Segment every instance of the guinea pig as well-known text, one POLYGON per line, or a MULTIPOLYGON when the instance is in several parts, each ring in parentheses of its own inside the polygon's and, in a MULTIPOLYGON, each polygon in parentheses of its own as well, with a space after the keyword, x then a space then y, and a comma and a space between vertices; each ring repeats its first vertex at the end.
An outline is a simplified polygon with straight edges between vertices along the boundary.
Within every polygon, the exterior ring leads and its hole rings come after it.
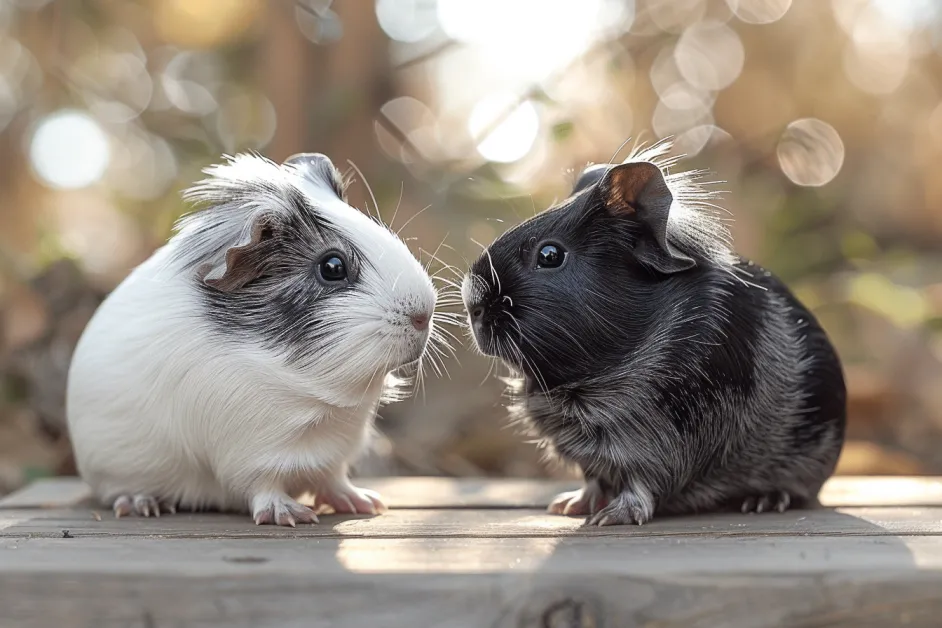
POLYGON ((716 195, 703 181, 704 172, 670 172, 680 159, 669 157, 670 140, 636 150, 624 163, 595 165, 582 172, 568 198, 505 232, 473 263, 461 286, 472 334, 480 351, 503 361, 512 371, 511 412, 552 456, 582 469, 584 488, 559 495, 548 508, 551 513, 587 516, 586 525, 642 524, 655 516, 737 509, 747 513, 815 506, 820 488, 834 470, 844 440, 846 409, 845 381, 838 356, 818 321, 772 273, 733 253, 730 235, 714 206, 716 195))
POLYGON ((315 509, 328 506, 341 513, 377 513, 385 508, 378 494, 354 486, 348 478, 348 466, 368 442, 379 403, 402 392, 388 374, 405 365, 418 365, 435 330, 434 320, 437 292, 425 269, 391 230, 346 203, 344 182, 332 162, 322 154, 297 154, 280 165, 255 154, 240 154, 203 171, 208 176, 183 194, 196 208, 180 220, 171 239, 131 273, 102 303, 80 338, 70 366, 67 395, 68 424, 80 474, 116 515, 156 516, 179 509, 250 511, 256 524, 293 525, 317 522, 315 510, 296 501, 303 493, 315 494, 315 509))

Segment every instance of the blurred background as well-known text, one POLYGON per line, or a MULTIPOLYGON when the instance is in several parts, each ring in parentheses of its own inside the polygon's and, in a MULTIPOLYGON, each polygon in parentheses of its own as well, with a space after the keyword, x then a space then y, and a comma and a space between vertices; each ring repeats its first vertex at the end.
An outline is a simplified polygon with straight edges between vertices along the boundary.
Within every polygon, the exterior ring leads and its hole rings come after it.
MULTIPOLYGON (((254 149, 278 161, 299 150, 326 152, 342 170, 360 168, 349 194, 355 207, 373 207, 367 180, 382 216, 402 232, 424 262, 431 253, 460 268, 503 230, 564 196, 586 161, 608 161, 624 142, 676 136, 675 151, 690 155, 690 167, 709 167, 723 182, 737 248, 782 275, 819 316, 845 361, 850 397, 849 443, 840 464, 840 473, 942 473, 942 94, 942 2, 927 0, 0 0, 0 494, 39 476, 74 472, 63 415, 65 378, 72 348, 97 303, 138 263, 164 242, 181 211, 180 192, 223 153, 254 149)), ((489 376, 489 362, 460 348, 446 378, 429 380, 425 396, 383 409, 382 437, 358 469, 363 474, 562 476, 568 471, 544 465, 533 447, 506 426, 500 383, 489 376)))

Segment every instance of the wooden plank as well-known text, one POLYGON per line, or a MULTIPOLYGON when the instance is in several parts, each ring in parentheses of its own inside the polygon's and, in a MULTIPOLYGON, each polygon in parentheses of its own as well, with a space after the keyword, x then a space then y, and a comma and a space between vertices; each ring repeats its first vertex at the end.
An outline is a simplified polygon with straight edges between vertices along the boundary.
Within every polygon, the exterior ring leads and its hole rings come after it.
POLYGON ((98 521, 87 510, 41 510, 0 512, 0 537, 62 537, 65 530, 72 537, 110 536, 115 537, 208 538, 342 538, 360 537, 383 538, 457 537, 472 538, 547 537, 578 535, 602 537, 666 537, 689 536, 725 537, 773 536, 851 536, 942 535, 942 508, 848 508, 745 515, 737 513, 705 515, 696 517, 657 518, 643 526, 623 526, 600 528, 583 528, 584 518, 549 515, 541 510, 512 509, 508 510, 393 510, 376 518, 324 515, 320 524, 286 528, 254 525, 248 516, 186 513, 150 518, 131 517, 116 519, 106 511, 98 521))
POLYGON ((6 496, 0 498, 0 509, 35 508, 59 508, 68 507, 84 503, 91 499, 92 495, 91 489, 77 477, 58 477, 56 478, 46 478, 35 481, 25 487, 6 496))
POLYGON ((680 627, 853 626, 937 626, 942 604, 942 545, 937 537, 890 538, 854 537, 747 538, 599 538, 567 537, 520 539, 224 539, 218 540, 97 538, 75 539, 0 539, 0 623, 4 628, 39 627, 195 626, 237 628, 263 626, 325 626, 569 627, 618 628, 636 626, 680 627))
MULTIPOLYGON (((365 478, 357 481, 364 486, 379 491, 392 508, 526 508, 545 507, 557 493, 577 487, 579 483, 524 479, 409 477, 405 478, 365 478)), ((853 506, 942 506, 942 477, 862 477, 836 476, 826 484, 821 495, 822 503, 830 507, 853 506)), ((29 508, 58 508, 90 504, 88 488, 77 478, 43 479, 20 491, 0 499, 0 509, 29 508)))

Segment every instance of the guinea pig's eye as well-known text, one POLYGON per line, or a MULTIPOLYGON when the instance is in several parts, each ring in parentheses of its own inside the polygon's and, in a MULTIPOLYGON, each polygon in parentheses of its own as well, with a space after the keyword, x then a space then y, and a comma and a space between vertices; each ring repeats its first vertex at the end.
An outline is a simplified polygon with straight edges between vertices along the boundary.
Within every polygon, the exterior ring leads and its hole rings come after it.
POLYGON ((323 257, 319 263, 319 272, 322 279, 327 282, 336 282, 345 280, 347 277, 347 269, 344 260, 337 253, 329 253, 323 257))
POLYGON ((557 268, 561 266, 565 258, 566 252, 562 246, 556 244, 548 243, 541 246, 537 255, 537 268, 557 268))

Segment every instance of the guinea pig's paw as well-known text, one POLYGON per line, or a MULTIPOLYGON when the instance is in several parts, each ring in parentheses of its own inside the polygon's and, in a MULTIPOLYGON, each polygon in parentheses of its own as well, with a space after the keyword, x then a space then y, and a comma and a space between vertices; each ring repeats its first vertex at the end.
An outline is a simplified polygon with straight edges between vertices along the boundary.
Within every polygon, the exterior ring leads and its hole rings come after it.
POLYGON ((145 517, 158 517, 163 513, 176 513, 176 505, 170 502, 159 500, 150 495, 142 494, 136 495, 122 495, 117 497, 113 503, 113 511, 116 518, 135 514, 145 517))
POLYGON ((619 495, 586 522, 585 526, 598 526, 627 525, 634 524, 641 525, 650 520, 653 514, 653 505, 649 502, 644 500, 630 491, 625 491, 619 495))
POLYGON ((274 525, 295 527, 297 523, 318 523, 318 518, 312 509, 299 503, 282 493, 270 492, 256 495, 252 500, 253 519, 257 525, 274 525))
POLYGON ((607 499, 597 484, 591 483, 578 490, 561 493, 555 497, 546 510, 551 514, 570 516, 585 516, 594 514, 607 505, 607 499))
POLYGON ((774 491, 763 495, 747 497, 743 502, 741 508, 741 512, 746 514, 767 512, 775 510, 781 513, 786 511, 789 507, 791 503, 791 498, 788 492, 782 491, 774 491))
POLYGON ((359 488, 348 482, 338 482, 323 487, 315 493, 315 508, 319 513, 323 507, 328 507, 338 514, 365 514, 374 515, 384 512, 387 508, 377 492, 371 490, 359 488))

